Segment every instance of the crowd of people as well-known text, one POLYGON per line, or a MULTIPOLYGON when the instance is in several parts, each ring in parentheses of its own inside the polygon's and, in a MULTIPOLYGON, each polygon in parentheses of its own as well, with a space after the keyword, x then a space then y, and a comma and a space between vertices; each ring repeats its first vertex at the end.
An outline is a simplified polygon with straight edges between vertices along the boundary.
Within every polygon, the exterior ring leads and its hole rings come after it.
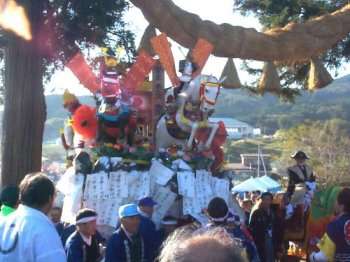
MULTIPOLYGON (((26 175, 18 187, 10 186, 3 188, 1 193, 0 226, 0 262, 6 261, 85 262, 117 262, 122 261, 131 262, 206 261, 211 262, 238 261, 269 262, 282 260, 288 248, 288 242, 284 240, 285 223, 295 214, 291 204, 297 180, 290 184, 287 192, 274 195, 269 192, 247 192, 242 195, 232 195, 240 203, 244 213, 243 217, 230 208, 224 199, 217 197, 213 198, 204 212, 209 221, 205 226, 194 218, 184 221, 169 215, 163 218, 159 229, 151 219, 156 203, 150 196, 140 199, 136 202, 120 206, 118 212, 118 223, 113 234, 106 240, 97 230, 97 219, 99 214, 95 210, 83 208, 77 212, 74 225, 61 222, 61 208, 54 205, 56 191, 54 183, 44 173, 34 173, 26 175)), ((337 197, 336 218, 328 225, 326 233, 319 244, 319 251, 310 254, 310 261, 350 261, 350 188, 343 188, 337 197)))

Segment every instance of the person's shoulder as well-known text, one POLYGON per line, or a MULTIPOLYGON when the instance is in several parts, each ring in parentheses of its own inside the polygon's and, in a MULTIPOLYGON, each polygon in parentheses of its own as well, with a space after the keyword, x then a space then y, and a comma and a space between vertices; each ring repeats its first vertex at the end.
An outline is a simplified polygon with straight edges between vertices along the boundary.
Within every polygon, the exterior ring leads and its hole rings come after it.
POLYGON ((327 229, 328 230, 332 230, 330 231, 336 230, 336 229, 341 227, 342 228, 349 224, 350 227, 350 216, 348 215, 341 215, 341 216, 334 219, 328 224, 327 229))
POLYGON ((259 208, 257 208, 251 212, 251 215, 258 215, 263 213, 263 209, 259 208))
POLYGON ((119 249, 125 244, 123 244, 126 239, 123 234, 122 230, 120 229, 119 229, 115 231, 109 239, 107 243, 107 246, 114 249, 119 249))
POLYGON ((83 240, 78 232, 76 231, 67 238, 65 246, 65 249, 68 249, 74 247, 81 246, 83 244, 83 240))
POLYGON ((121 241, 123 237, 123 232, 121 228, 118 228, 117 230, 113 232, 112 236, 110 237, 109 241, 121 241))
POLYGON ((154 223, 151 218, 143 216, 141 216, 141 223, 144 223, 150 225, 154 225, 154 223))
POLYGON ((80 235, 76 230, 75 232, 74 232, 67 238, 66 242, 66 246, 70 246, 76 244, 83 241, 82 240, 82 239, 80 235))

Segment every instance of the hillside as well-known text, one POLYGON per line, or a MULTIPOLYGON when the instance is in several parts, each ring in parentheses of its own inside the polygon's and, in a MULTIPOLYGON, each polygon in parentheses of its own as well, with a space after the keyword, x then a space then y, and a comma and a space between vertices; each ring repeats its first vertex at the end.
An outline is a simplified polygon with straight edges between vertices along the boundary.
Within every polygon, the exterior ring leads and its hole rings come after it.
POLYGON ((276 97, 271 95, 259 96, 252 95, 244 90, 223 90, 219 97, 219 101, 216 110, 215 115, 225 117, 233 117, 243 121, 247 122, 256 127, 260 127, 264 133, 272 134, 277 130, 291 127, 307 120, 325 120, 335 118, 341 118, 350 121, 350 102, 348 98, 350 97, 350 75, 336 80, 329 86, 314 93, 303 92, 301 96, 297 98, 294 104, 282 102, 276 97))

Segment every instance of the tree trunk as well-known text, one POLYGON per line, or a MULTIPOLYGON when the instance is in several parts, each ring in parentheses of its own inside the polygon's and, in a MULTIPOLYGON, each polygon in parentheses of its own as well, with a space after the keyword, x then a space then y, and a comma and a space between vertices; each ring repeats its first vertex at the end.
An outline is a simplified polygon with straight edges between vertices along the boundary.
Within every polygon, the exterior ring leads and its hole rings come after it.
POLYGON ((43 92, 42 78, 43 76, 42 61, 36 52, 35 53, 29 44, 16 38, 7 48, 5 54, 5 105, 3 123, 2 150, 2 185, 14 184, 18 184, 26 173, 41 170, 42 141, 45 117, 45 104, 43 92))
MULTIPOLYGON (((5 51, 5 91, 4 96, 5 104, 3 122, 2 145, 2 160, 1 185, 17 185, 27 173, 41 170, 41 165, 42 143, 44 124, 46 117, 45 103, 43 91, 43 58, 40 54, 36 41, 27 42, 14 36, 8 36, 8 45, 5 51)), ((28 1, 21 1, 28 12, 30 18, 32 29, 33 39, 35 39, 35 30, 38 26, 41 12, 41 5, 43 1, 28 1)))
POLYGON ((198 15, 184 11, 170 0, 129 0, 136 6, 141 9, 145 17, 151 25, 155 27, 183 46, 192 49, 199 37, 206 39, 214 45, 214 49, 213 54, 220 57, 226 57, 267 61, 273 61, 292 62, 301 60, 304 61, 311 57, 315 57, 331 48, 339 41, 346 37, 350 31, 350 4, 331 14, 312 19, 302 24, 291 23, 283 28, 278 28, 269 30, 263 33, 258 32, 254 29, 245 28, 226 24, 219 25, 207 20, 202 20, 198 15))

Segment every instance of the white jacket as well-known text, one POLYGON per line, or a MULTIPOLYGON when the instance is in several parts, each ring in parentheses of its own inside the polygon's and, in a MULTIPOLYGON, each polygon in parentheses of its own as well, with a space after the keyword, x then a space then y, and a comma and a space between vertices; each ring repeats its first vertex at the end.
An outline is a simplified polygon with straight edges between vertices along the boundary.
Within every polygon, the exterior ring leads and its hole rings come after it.
POLYGON ((22 205, 20 205, 16 211, 4 219, 0 221, 0 262, 66 262, 66 257, 62 244, 58 234, 52 222, 45 214, 38 210, 22 205))

